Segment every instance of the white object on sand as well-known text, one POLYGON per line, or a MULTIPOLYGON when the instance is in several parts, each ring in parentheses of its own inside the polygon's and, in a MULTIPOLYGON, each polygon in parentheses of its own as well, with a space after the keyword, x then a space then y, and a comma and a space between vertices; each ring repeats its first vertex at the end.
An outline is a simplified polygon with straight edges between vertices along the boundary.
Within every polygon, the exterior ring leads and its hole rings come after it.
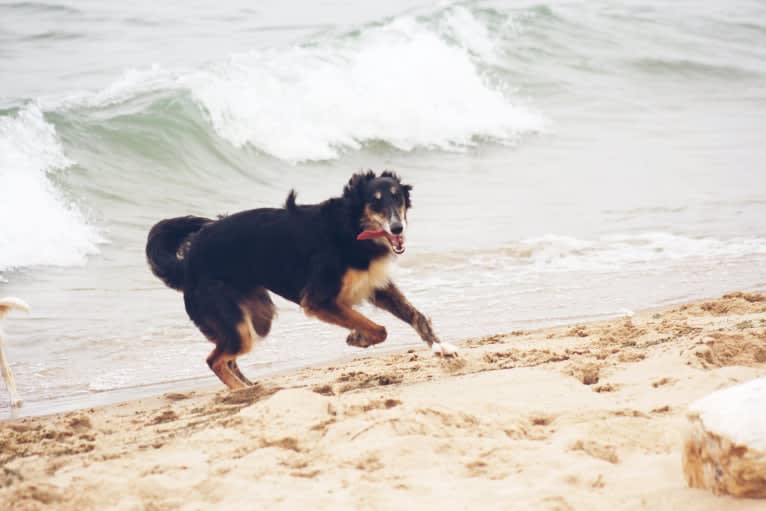
POLYGON ((717 391, 693 403, 689 408, 688 416, 690 427, 684 442, 683 465, 685 476, 690 487, 711 489, 715 494, 728 494, 739 497, 766 498, 766 376, 717 391))
POLYGON ((434 342, 431 347, 434 355, 439 356, 449 357, 458 355, 458 351, 457 347, 452 344, 445 342, 439 342, 441 343, 434 342))

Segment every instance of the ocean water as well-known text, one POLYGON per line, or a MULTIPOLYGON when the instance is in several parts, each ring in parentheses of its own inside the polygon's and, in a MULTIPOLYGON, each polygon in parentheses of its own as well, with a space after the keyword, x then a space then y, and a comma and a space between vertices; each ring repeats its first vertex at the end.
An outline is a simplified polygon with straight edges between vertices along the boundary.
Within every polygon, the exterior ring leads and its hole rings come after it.
MULTIPOLYGON (((297 188, 300 202, 314 202, 339 193, 352 171, 394 169, 414 186, 407 253, 400 258, 395 278, 412 301, 431 317, 443 340, 614 316, 734 290, 766 288, 766 6, 757 0, 714 1, 390 1, 132 2, 60 1, 0 3, 0 295, 20 296, 32 305, 31 315, 11 314, 4 323, 6 350, 25 404, 21 414, 41 414, 216 383, 203 360, 212 347, 186 319, 181 296, 152 277, 142 255, 147 231, 159 219, 186 214, 212 215, 281 204, 290 188, 297 188)), ((272 334, 239 364, 250 377, 356 353, 344 344, 345 331, 304 317, 294 305, 281 301, 272 334)), ((422 345, 413 332, 383 313, 364 310, 389 327, 389 340, 376 351, 422 345)), ((8 411, 7 394, 0 392, 0 417, 8 411)))

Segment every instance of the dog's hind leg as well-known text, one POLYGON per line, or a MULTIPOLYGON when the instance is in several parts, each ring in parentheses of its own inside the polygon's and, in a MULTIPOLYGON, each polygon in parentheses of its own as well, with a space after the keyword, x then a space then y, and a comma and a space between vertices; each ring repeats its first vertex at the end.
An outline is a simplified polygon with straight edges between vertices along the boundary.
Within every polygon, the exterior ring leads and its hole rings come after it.
MULTIPOLYGON (((251 292, 243 299, 239 303, 244 316, 244 325, 238 325, 238 329, 246 328, 248 332, 241 332, 242 337, 248 336, 251 340, 250 345, 243 348, 242 355, 245 351, 249 351, 253 344, 256 340, 267 336, 270 331, 271 325, 273 318, 276 313, 276 308, 271 299, 266 289, 261 287, 251 292)), ((241 380, 248 385, 255 385, 240 370, 235 359, 229 360, 229 366, 233 373, 241 380)))
POLYGON ((232 359, 227 362, 230 370, 233 374, 247 386, 252 386, 257 385, 250 380, 243 374, 238 366, 236 359, 232 359))
POLYGON ((231 368, 231 363, 235 358, 231 355, 227 354, 222 351, 218 345, 207 358, 207 363, 210 368, 223 383, 229 388, 233 390, 245 388, 249 385, 240 379, 231 368))
POLYGON ((258 337, 262 338, 267 336, 270 331, 272 320, 276 313, 276 308, 265 288, 260 287, 249 293, 244 299, 240 301, 240 305, 258 337))
MULTIPOLYGON (((435 334, 430 320, 413 306, 393 283, 389 283, 385 288, 376 289, 369 301, 376 306, 389 312, 412 327, 429 346, 436 355, 451 356, 457 355, 458 351, 456 347, 449 343, 441 342, 435 334)), ((352 332, 349 336, 349 342, 356 332, 352 332)))
POLYGON ((207 358, 207 363, 210 368, 226 386, 232 389, 243 388, 253 384, 243 376, 236 363, 236 358, 240 355, 248 352, 254 343, 256 336, 248 315, 238 302, 236 292, 221 282, 214 281, 198 285, 185 291, 184 296, 187 311, 190 317, 208 339, 217 345, 207 358))

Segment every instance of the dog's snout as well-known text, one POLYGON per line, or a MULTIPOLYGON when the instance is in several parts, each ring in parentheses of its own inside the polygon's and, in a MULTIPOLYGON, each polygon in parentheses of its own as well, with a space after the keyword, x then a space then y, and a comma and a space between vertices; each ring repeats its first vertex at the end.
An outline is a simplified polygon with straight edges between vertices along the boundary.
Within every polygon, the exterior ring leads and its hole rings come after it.
POLYGON ((401 222, 396 221, 391 224, 390 229, 391 229, 391 233, 395 235, 401 235, 404 229, 403 226, 401 222))

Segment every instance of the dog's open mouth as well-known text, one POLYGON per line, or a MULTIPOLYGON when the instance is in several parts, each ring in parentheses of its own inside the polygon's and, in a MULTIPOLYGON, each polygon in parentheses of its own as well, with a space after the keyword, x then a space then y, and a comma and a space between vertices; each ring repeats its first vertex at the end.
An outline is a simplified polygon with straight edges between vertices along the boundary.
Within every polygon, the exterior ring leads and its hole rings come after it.
POLYGON ((367 230, 363 231, 357 236, 357 240, 363 240, 384 237, 387 239, 391 246, 394 253, 401 254, 405 252, 404 240, 404 236, 400 235, 394 235, 383 229, 377 230, 367 230))

